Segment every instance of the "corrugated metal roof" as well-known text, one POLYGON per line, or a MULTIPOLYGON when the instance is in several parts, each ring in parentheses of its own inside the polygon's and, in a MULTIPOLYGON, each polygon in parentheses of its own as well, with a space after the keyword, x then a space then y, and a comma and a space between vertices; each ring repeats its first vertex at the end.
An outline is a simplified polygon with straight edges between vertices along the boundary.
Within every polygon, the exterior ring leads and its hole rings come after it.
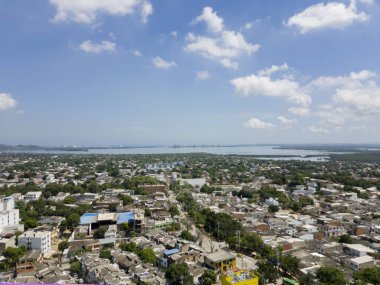
POLYGON ((80 219, 80 223, 81 225, 88 224, 96 223, 97 221, 97 213, 86 213, 82 215, 80 219))
POLYGON ((126 222, 126 223, 133 222, 134 220, 134 213, 132 212, 126 212, 122 213, 119 213, 118 216, 117 220, 117 224, 120 224, 126 222))
POLYGON ((179 249, 175 248, 176 249, 172 249, 164 251, 164 253, 166 256, 170 256, 171 255, 179 252, 179 249))

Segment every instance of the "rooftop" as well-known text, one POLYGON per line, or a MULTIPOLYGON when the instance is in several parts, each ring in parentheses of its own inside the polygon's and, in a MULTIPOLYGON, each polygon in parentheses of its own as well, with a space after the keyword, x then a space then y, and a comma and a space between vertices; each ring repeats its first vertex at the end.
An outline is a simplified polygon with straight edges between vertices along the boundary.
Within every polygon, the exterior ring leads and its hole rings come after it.
POLYGON ((205 257, 207 258, 213 262, 219 262, 227 260, 230 260, 236 258, 236 256, 232 254, 222 250, 211 253, 205 257))

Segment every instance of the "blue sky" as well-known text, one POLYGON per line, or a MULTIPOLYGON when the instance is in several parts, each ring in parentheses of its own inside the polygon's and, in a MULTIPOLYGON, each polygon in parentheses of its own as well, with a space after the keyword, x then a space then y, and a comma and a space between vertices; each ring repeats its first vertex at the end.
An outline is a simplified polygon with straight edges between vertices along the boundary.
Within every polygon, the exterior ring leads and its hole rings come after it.
POLYGON ((181 144, 330 143, 380 143, 379 121, 380 113, 380 9, 377 0, 314 1, 274 0, 259 1, 237 0, 232 1, 136 0, 0 0, 0 33, 2 37, 0 49, 0 143, 12 144, 71 145, 87 145, 122 144, 126 145, 181 144))

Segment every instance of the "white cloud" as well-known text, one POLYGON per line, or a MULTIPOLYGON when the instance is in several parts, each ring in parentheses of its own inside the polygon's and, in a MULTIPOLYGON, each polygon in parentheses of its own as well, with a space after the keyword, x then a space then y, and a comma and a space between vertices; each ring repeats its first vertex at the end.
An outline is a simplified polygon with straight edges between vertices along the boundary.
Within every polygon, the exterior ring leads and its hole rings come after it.
POLYGON ((228 68, 234 69, 238 68, 238 58, 243 55, 251 55, 259 49, 259 45, 248 43, 241 33, 231 30, 223 30, 223 20, 214 13, 210 7, 206 7, 201 15, 192 22, 196 23, 202 20, 209 24, 209 28, 217 34, 213 36, 200 36, 189 33, 186 37, 187 43, 184 48, 185 52, 199 54, 208 59, 216 61, 228 68), (205 13, 205 9, 210 12, 205 13), (208 18, 204 16, 208 14, 208 18))
POLYGON ((295 123, 296 121, 292 119, 289 119, 283 116, 278 116, 277 118, 282 124, 287 125, 291 125, 295 123))
POLYGON ((249 30, 253 27, 254 23, 252 22, 247 22, 244 26, 245 29, 249 30))
POLYGON ((267 76, 250 75, 250 76, 236 78, 231 80, 231 84, 235 87, 236 92, 245 96, 261 96, 280 97, 284 97, 290 102, 297 105, 306 106, 310 104, 311 100, 310 96, 303 91, 299 83, 295 81, 287 79, 273 79, 267 76))
POLYGON ((178 36, 178 32, 177 31, 174 31, 170 32, 170 35, 174 38, 176 38, 178 36))
POLYGON ((135 13, 136 9, 140 7, 141 11, 141 21, 146 22, 149 15, 152 15, 153 9, 151 3, 145 0, 50 0, 50 2, 57 10, 53 20, 56 22, 64 22, 64 21, 80 23, 90 24, 96 21, 98 14, 106 14, 114 16, 122 16, 135 13))
POLYGON ((363 12, 358 12, 357 9, 355 0, 351 0, 350 4, 346 5, 343 3, 336 2, 320 3, 310 6, 300 13, 295 15, 288 19, 287 24, 289 26, 295 26, 302 33, 306 33, 314 30, 329 29, 343 29, 355 22, 364 22, 369 20, 370 16, 363 12))
POLYGON ((316 133, 325 134, 329 134, 329 132, 326 128, 313 126, 311 126, 308 128, 311 132, 316 133))
POLYGON ((216 33, 222 31, 224 26, 223 23, 223 19, 216 14, 211 7, 204 7, 201 15, 200 15, 191 22, 191 24, 195 24, 201 22, 205 22, 209 30, 216 33))
POLYGON ((274 125, 272 123, 264 122, 259 119, 255 118, 251 118, 251 119, 243 124, 245 128, 263 129, 269 129, 274 128, 274 125))
POLYGON ((85 41, 79 46, 79 49, 85 52, 90 53, 97 53, 108 52, 112 52, 116 50, 116 45, 114 42, 106 41, 102 41, 99 43, 95 43, 89 40, 85 41))
POLYGON ((209 72, 207 71, 199 71, 198 73, 197 71, 196 77, 197 79, 202 80, 208 79, 210 76, 209 72))
POLYGON ((277 65, 273 65, 269 68, 265 68, 265 69, 259 71, 258 74, 260 76, 269 76, 273 74, 274 73, 283 71, 287 71, 289 68, 287 64, 288 63, 284 63, 284 64, 279 66, 277 65))
POLYGON ((17 104, 16 100, 12 98, 12 96, 10 94, 6 93, 0 93, 0 111, 4 111, 15 107, 17 104))
POLYGON ((319 117, 326 123, 336 126, 344 125, 346 120, 343 115, 343 110, 339 109, 335 109, 337 110, 329 111, 320 111, 314 114, 319 117))
POLYGON ((138 50, 132 50, 132 54, 137 57, 141 57, 142 55, 142 53, 138 50))
POLYGON ((309 87, 327 88, 346 85, 355 85, 360 84, 361 81, 365 81, 373 78, 376 77, 376 73, 372 72, 368 70, 363 70, 359 72, 352 72, 348 75, 340 76, 322 76, 317 78, 313 80, 309 83, 309 87))
POLYGON ((310 111, 310 109, 309 108, 299 107, 292 107, 288 109, 288 112, 298 116, 305 116, 309 115, 310 111))
POLYGON ((349 128, 348 130, 350 133, 360 131, 366 129, 366 126, 362 125, 355 125, 350 127, 349 128))
POLYGON ((147 23, 148 21, 148 17, 153 14, 153 7, 151 3, 147 1, 146 1, 142 4, 141 11, 141 20, 143 23, 147 23))
POLYGON ((168 69, 173 67, 177 65, 176 64, 174 61, 166 61, 160 57, 156 57, 152 59, 152 62, 155 67, 161 69, 168 69))

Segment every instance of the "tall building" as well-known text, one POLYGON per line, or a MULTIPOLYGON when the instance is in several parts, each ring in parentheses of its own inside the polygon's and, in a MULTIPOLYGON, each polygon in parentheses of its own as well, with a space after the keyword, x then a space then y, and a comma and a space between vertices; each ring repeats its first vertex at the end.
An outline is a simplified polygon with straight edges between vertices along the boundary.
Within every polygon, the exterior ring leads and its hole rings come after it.
POLYGON ((45 253, 51 250, 51 232, 45 231, 39 231, 29 230, 24 233, 18 237, 18 246, 26 246, 27 250, 40 250, 45 253))
POLYGON ((17 229, 18 227, 20 218, 19 217, 19 210, 15 208, 15 203, 13 198, 11 197, 6 197, 2 196, 4 197, 0 197, 0 234, 4 233, 5 231, 10 230, 17 229))

